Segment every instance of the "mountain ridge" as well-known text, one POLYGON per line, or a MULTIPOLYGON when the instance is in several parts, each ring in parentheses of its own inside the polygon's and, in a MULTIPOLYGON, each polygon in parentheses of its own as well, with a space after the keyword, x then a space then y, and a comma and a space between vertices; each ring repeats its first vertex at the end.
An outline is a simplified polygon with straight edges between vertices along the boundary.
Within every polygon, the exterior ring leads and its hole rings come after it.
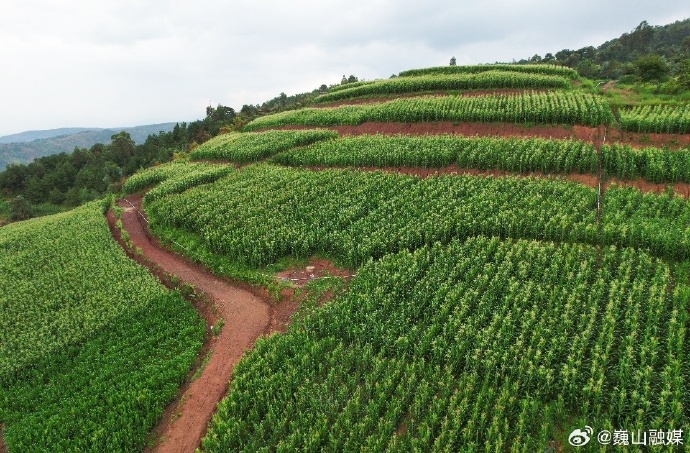
POLYGON ((39 157, 66 152, 72 152, 75 147, 82 148, 89 148, 97 143, 109 143, 112 136, 122 131, 129 133, 135 143, 140 144, 144 142, 149 135, 172 131, 177 123, 171 122, 120 128, 63 128, 35 131, 28 131, 0 137, 0 171, 14 163, 29 163, 39 157))

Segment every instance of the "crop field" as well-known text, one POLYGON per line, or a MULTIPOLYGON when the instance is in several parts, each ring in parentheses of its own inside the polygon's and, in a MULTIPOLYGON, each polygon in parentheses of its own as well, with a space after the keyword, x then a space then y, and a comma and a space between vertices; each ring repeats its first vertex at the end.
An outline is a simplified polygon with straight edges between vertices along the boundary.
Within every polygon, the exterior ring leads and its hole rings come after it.
POLYGON ((671 150, 648 147, 639 149, 626 145, 612 144, 614 145, 605 145, 601 148, 603 165, 608 174, 622 180, 642 178, 655 183, 670 183, 681 182, 690 183, 690 149, 671 150))
POLYGON ((423 75, 412 77, 400 77, 352 86, 342 84, 339 89, 317 97, 315 102, 330 102, 363 96, 399 94, 438 90, 498 89, 511 88, 550 89, 559 88, 569 88, 571 83, 569 78, 556 75, 544 75, 507 71, 489 71, 477 73, 467 73, 432 75, 423 75))
POLYGON ((51 452, 60 451, 129 451, 141 449, 149 432, 168 403, 176 396, 178 387, 185 378, 202 344, 205 326, 189 303, 179 294, 165 289, 147 270, 131 261, 112 238, 100 204, 92 203, 69 212, 10 225, 0 228, 0 411, 5 439, 11 451, 51 452))
MULTIPOLYGON (((561 423, 589 424, 611 430, 616 428, 643 429, 647 426, 687 426, 686 397, 681 388, 687 381, 685 337, 690 291, 686 283, 671 286, 673 267, 638 250, 606 248, 601 257, 594 247, 477 237, 464 241, 401 252, 364 265, 345 296, 308 316, 285 336, 263 341, 238 369, 228 397, 221 405, 202 446, 209 452, 270 449, 323 451, 541 451, 561 423)), ((677 273, 687 279, 685 268, 677 273)))
POLYGON ((399 77, 413 77, 425 75, 460 74, 476 74, 489 71, 506 71, 540 75, 554 75, 575 79, 579 78, 579 74, 574 70, 565 66, 544 64, 531 64, 527 65, 511 64, 488 64, 484 65, 473 65, 445 66, 407 70, 399 73, 399 77))
MULTIPOLYGON (((319 102, 439 90, 517 88, 509 93, 407 97, 334 107, 304 108, 258 117, 238 131, 216 137, 194 148, 180 160, 141 171, 124 182, 122 195, 141 197, 152 235, 189 258, 181 261, 267 292, 272 284, 295 305, 305 300, 286 332, 260 337, 233 370, 227 395, 202 422, 201 452, 256 451, 390 451, 509 452, 578 451, 568 436, 586 427, 613 432, 661 436, 661 444, 629 445, 629 451, 674 451, 670 433, 690 439, 690 150, 627 141, 610 129, 653 134, 684 134, 685 107, 623 107, 615 109, 572 69, 550 65, 476 65, 407 70, 392 78, 332 86, 319 102), (338 273, 289 289, 276 268, 324 261, 338 273), (434 122, 510 124, 516 136, 441 135, 434 122), (437 135, 391 135, 353 135, 365 128, 328 127, 398 123, 419 134, 433 129, 437 135), (325 299, 308 299, 312 290, 324 291, 325 299)), ((146 270, 128 258, 109 233, 102 203, 91 203, 73 211, 0 227, 0 428, 9 451, 141 451, 167 405, 174 401, 207 336, 205 323, 178 291, 167 290, 146 270)), ((593 442, 593 451, 619 451, 593 442)), ((222 329, 243 330, 229 321, 222 329)), ((263 307, 273 319, 278 309, 263 307)))
POLYGON ((680 133, 685 134, 690 133, 690 103, 685 105, 673 106, 662 105, 652 106, 637 106, 629 109, 625 109, 620 112, 620 122, 623 130, 635 132, 662 133, 680 133))
POLYGON ((560 180, 541 180, 521 177, 499 178, 464 176, 433 177, 423 180, 413 177, 394 174, 333 170, 319 172, 262 165, 239 170, 213 184, 206 185, 147 204, 147 211, 153 224, 192 232, 200 237, 202 243, 218 254, 232 256, 254 266, 266 265, 284 256, 307 257, 317 252, 336 258, 349 266, 358 266, 372 257, 377 258, 392 252, 479 234, 570 241, 596 242, 596 189, 560 180))
POLYGON ((186 186, 193 185, 198 180, 199 183, 204 182, 211 182, 221 176, 234 169, 229 166, 204 163, 195 163, 174 162, 157 166, 146 169, 128 178, 123 187, 123 194, 130 194, 158 185, 156 188, 160 190, 160 183, 166 183, 165 187, 172 189, 175 185, 182 185, 180 191, 187 187, 186 186))
POLYGON ((241 164, 260 160, 282 151, 296 147, 304 146, 324 140, 332 139, 338 137, 337 131, 318 130, 286 131, 269 131, 262 133, 235 133, 220 135, 201 145, 192 152, 191 156, 193 160, 212 159, 222 159, 241 164))
POLYGON ((500 94, 472 97, 452 96, 399 99, 372 105, 349 105, 332 108, 307 108, 274 114, 258 118, 248 124, 244 129, 248 131, 294 125, 316 127, 339 125, 357 125, 368 121, 389 122, 423 122, 446 121, 481 122, 504 122, 520 124, 577 124, 596 126, 613 122, 613 116, 607 103, 600 98, 590 94, 579 92, 547 91, 549 92, 528 92, 512 94, 500 94))
POLYGON ((291 166, 367 166, 380 167, 403 166, 429 168, 437 168, 455 164, 465 168, 496 169, 517 172, 539 171, 546 173, 596 173, 598 159, 595 146, 576 140, 551 140, 539 138, 467 137, 454 135, 418 136, 361 135, 342 138, 319 143, 303 149, 287 151, 275 156, 273 162, 291 166))

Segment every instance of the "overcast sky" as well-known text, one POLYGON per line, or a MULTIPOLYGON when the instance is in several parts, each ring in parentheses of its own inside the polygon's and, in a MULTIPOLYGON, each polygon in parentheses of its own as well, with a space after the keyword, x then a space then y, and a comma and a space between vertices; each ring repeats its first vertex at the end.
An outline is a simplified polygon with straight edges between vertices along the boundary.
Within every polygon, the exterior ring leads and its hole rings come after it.
POLYGON ((210 0, 184 1, 3 0, 0 16, 0 135, 61 127, 115 127, 201 119, 208 105, 224 104, 239 110, 243 104, 259 104, 284 92, 289 95, 314 89, 322 84, 338 84, 343 74, 366 79, 385 78, 406 69, 443 65, 454 55, 459 65, 506 61, 602 43, 634 29, 643 19, 656 26, 690 17, 690 1, 586 0, 561 2, 556 0, 456 0, 392 1, 380 0, 232 1, 210 0))

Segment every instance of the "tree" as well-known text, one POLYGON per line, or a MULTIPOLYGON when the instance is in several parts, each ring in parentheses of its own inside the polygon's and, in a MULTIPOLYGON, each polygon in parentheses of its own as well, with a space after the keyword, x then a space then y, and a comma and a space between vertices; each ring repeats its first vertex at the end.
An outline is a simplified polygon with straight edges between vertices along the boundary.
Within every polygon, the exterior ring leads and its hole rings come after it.
POLYGON ((111 137, 112 142, 109 148, 114 161, 118 166, 123 167, 125 166, 134 154, 136 147, 135 143, 127 132, 123 131, 111 137))
POLYGON ((654 54, 650 54, 637 59, 634 64, 636 68, 637 75, 645 82, 654 81, 661 82, 668 74, 670 70, 669 66, 661 56, 654 54))
POLYGON ((679 65, 678 76, 678 84, 684 89, 690 89, 690 58, 682 61, 679 65))
POLYGON ((456 59, 453 55, 450 60, 450 66, 456 66, 456 59))
POLYGON ((10 201, 10 214, 11 220, 15 221, 19 221, 24 220, 31 218, 33 214, 31 206, 27 200, 20 195, 10 201))
POLYGON ((592 79, 596 78, 600 75, 601 71, 601 67, 595 63, 590 59, 585 59, 578 64, 576 68, 577 71, 581 76, 592 79))

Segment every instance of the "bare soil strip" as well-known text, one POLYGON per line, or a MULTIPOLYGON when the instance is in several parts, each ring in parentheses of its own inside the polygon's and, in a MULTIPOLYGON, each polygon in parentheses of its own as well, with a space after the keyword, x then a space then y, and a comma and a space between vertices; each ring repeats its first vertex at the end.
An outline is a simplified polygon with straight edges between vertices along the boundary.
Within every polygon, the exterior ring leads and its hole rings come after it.
MULTIPOLYGON (((220 335, 212 338, 210 348, 211 356, 200 376, 186 387, 178 400, 170 406, 158 428, 154 432, 159 435, 159 441, 152 451, 161 452, 193 452, 198 447, 218 402, 225 396, 234 368, 246 351, 252 348, 257 338, 280 327, 275 325, 275 318, 272 307, 265 301, 248 291, 229 284, 210 273, 180 257, 163 249, 155 240, 151 240, 136 211, 126 203, 120 202, 125 209, 122 219, 123 225, 135 246, 141 249, 145 258, 155 264, 154 274, 160 275, 160 270, 177 277, 182 281, 190 284, 208 296, 214 305, 217 316, 225 321, 220 335)), ((141 196, 131 200, 137 210, 141 205, 141 196)))

